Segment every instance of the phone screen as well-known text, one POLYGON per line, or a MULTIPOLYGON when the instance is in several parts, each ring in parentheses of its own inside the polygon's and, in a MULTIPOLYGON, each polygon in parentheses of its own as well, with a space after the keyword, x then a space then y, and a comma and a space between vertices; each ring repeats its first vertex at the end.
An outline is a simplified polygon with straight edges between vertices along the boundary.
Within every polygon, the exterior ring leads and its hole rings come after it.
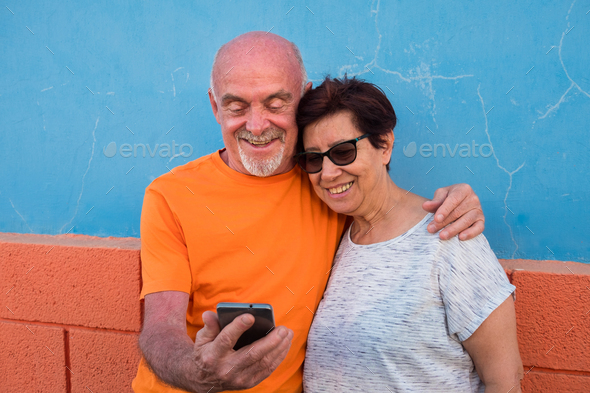
POLYGON ((249 313, 255 317, 255 321, 252 327, 242 334, 233 349, 237 350, 254 342, 266 336, 275 327, 273 310, 271 304, 257 303, 219 303, 217 306, 217 312, 221 329, 222 329, 230 323, 237 317, 245 313, 249 313))

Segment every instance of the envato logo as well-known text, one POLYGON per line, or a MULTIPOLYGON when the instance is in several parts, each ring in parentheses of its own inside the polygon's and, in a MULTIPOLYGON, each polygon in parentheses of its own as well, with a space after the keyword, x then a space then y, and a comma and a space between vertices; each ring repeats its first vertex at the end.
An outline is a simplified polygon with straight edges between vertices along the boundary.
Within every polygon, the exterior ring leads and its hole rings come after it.
POLYGON ((456 144, 452 150, 450 144, 422 144, 418 150, 416 142, 410 142, 407 146, 403 147, 403 152, 405 156, 410 158, 415 156, 418 151, 422 157, 427 158, 432 156, 437 158, 437 153, 442 152, 442 157, 446 157, 446 152, 453 159, 458 152, 459 157, 463 158, 472 157, 482 157, 486 158, 492 156, 493 152, 493 148, 491 144, 485 144, 479 145, 473 140, 471 145, 466 143, 460 144, 456 144))
POLYGON ((161 144, 156 144, 153 148, 148 144, 139 143, 133 145, 126 143, 120 145, 119 150, 117 147, 116 142, 112 142, 103 148, 103 154, 108 158, 114 157, 118 152, 121 157, 128 158, 132 156, 135 158, 138 157, 138 152, 139 150, 142 157, 146 157, 146 153, 152 158, 156 156, 156 154, 163 158, 167 157, 171 158, 180 156, 183 157, 190 157, 193 152, 193 147, 189 144, 186 143, 179 145, 173 140, 171 145, 167 143, 161 144), (179 148, 177 154, 175 148, 179 148))

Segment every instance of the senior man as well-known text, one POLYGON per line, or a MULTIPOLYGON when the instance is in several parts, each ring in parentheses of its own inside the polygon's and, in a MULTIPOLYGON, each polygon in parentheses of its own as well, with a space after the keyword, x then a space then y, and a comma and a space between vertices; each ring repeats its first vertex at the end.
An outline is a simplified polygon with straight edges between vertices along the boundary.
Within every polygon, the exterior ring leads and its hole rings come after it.
MULTIPOLYGON (((209 392, 248 389, 253 392, 299 392, 308 331, 327 282, 334 254, 345 226, 345 218, 330 210, 315 194, 306 175, 293 162, 297 141, 296 110, 302 93, 310 88, 299 52, 295 45, 279 36, 262 32, 251 32, 238 37, 221 47, 214 60, 209 96, 214 115, 220 125, 225 148, 179 167, 155 180, 146 190, 141 220, 143 297, 145 301, 145 319, 139 342, 143 354, 133 386, 134 392, 209 392), (271 303, 274 309, 277 327, 262 339, 237 351, 232 349, 240 335, 254 323, 252 315, 239 317, 221 331, 214 310, 218 302, 271 303)), ((472 238, 483 231, 483 216, 478 199, 468 185, 460 185, 437 190, 434 201, 425 203, 424 209, 437 212, 436 223, 429 229, 432 233, 453 222, 439 234, 443 239, 460 233, 461 239, 472 238)))

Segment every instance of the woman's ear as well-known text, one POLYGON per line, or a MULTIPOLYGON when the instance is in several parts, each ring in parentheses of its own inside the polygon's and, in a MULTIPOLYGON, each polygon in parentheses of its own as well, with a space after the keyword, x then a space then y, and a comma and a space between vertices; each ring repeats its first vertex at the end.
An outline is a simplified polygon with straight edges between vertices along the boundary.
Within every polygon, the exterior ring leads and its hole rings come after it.
POLYGON ((383 161, 384 165, 386 165, 390 162, 391 158, 392 151, 394 144, 395 137, 392 129, 386 133, 382 134, 384 142, 385 142, 385 147, 383 153, 383 161))

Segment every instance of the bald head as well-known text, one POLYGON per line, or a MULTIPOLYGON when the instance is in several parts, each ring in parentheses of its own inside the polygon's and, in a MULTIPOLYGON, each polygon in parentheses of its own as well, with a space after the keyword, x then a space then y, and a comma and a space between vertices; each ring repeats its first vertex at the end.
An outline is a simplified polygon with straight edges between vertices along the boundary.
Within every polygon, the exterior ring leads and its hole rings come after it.
POLYGON ((232 67, 250 67, 254 68, 269 67, 281 68, 300 80, 302 95, 307 81, 307 76, 300 52, 295 44, 275 34, 259 31, 255 31, 240 35, 222 46, 216 53, 213 64, 210 81, 210 86, 214 97, 220 80, 229 73, 232 67))

